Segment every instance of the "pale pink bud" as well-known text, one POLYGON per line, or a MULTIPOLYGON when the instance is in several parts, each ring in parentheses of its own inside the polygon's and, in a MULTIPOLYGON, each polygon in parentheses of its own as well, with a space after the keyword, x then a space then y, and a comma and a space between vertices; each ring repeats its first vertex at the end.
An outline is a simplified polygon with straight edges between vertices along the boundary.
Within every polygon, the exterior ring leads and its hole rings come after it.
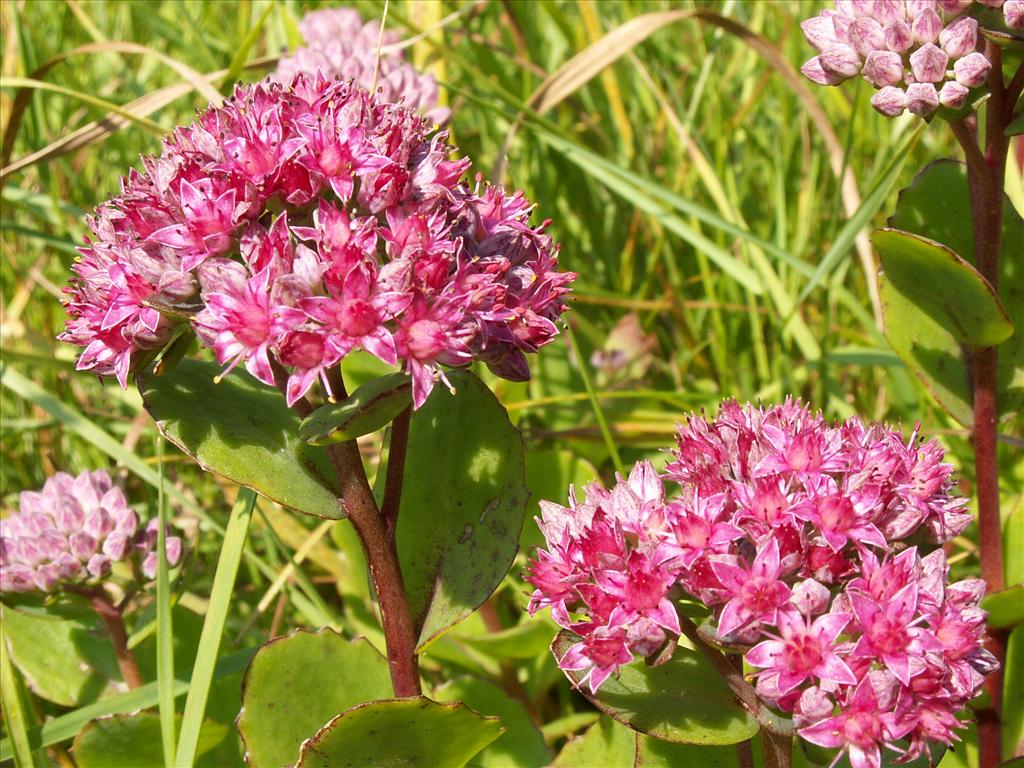
POLYGON ((969 9, 972 4, 972 0, 937 0, 940 10, 948 17, 954 17, 969 9))
POLYGON ((939 15, 933 10, 927 10, 914 18, 911 26, 914 38, 917 42, 924 43, 933 43, 938 37, 943 28, 943 22, 939 15))
POLYGON ((825 71, 821 64, 821 56, 816 56, 806 62, 801 68, 802 74, 810 80, 820 85, 836 85, 842 82, 845 78, 835 76, 825 71))
POLYGON ((884 35, 886 47, 890 50, 897 53, 901 53, 909 49, 913 44, 913 34, 910 25, 905 21, 899 21, 887 26, 884 31, 884 35))
POLYGON ((833 12, 831 17, 836 39, 839 43, 850 44, 850 27, 853 21, 853 16, 833 12))
POLYGON ((942 87, 939 93, 939 100, 942 105, 951 109, 959 109, 963 107, 969 94, 969 89, 961 84, 954 81, 947 81, 942 87))
POLYGON ((902 59, 899 54, 891 51, 873 51, 868 56, 864 64, 863 73, 866 80, 877 88, 894 85, 903 79, 904 71, 902 59))
POLYGON ((852 45, 861 56, 866 56, 872 51, 881 49, 885 46, 883 27, 875 20, 871 18, 863 17, 855 20, 850 27, 850 36, 852 45))
POLYGON ((114 529, 114 522, 110 515, 103 509, 97 509, 91 513, 86 515, 83 526, 83 530, 99 540, 104 537, 114 529))
POLYGON ((938 8, 936 0, 906 0, 906 12, 908 17, 912 19, 920 15, 926 11, 938 12, 938 8))
POLYGON ((90 558, 87 564, 86 568, 89 574, 94 577, 102 577, 109 573, 111 569, 110 559, 105 555, 97 553, 90 558))
POLYGON ((79 531, 71 533, 68 539, 69 551, 80 561, 85 562, 95 553, 97 546, 97 540, 86 532, 79 531))
POLYGON ((113 532, 104 540, 102 548, 103 553, 115 561, 124 558, 131 543, 131 537, 123 533, 113 532))
POLYGON ((971 52, 976 48, 978 24, 974 18, 968 17, 963 17, 953 22, 940 33, 939 40, 944 51, 953 59, 959 58, 971 52))
POLYGON ((915 79, 920 83, 937 83, 942 81, 945 77, 948 60, 947 54, 935 45, 930 43, 921 47, 910 56, 910 63, 915 79))
POLYGON ((173 536, 165 538, 165 548, 167 560, 170 566, 175 566, 180 562, 183 551, 182 541, 179 537, 173 536))
POLYGON ((899 88, 891 86, 886 86, 880 90, 871 97, 871 104, 875 110, 884 116, 892 118, 900 115, 905 111, 906 105, 906 97, 904 91, 899 88))
POLYGON ((51 561, 56 559, 60 553, 66 551, 67 547, 67 539, 61 534, 54 530, 43 532, 36 540, 40 555, 43 560, 51 561))
POLYGON ((845 45, 837 45, 823 52, 819 58, 821 66, 826 72, 844 79, 852 77, 859 73, 862 62, 861 58, 853 48, 845 45))
POLYGON ((1018 30, 1024 29, 1024 0, 1006 0, 1003 9, 1004 18, 1007 26, 1013 29, 1018 30))
POLYGON ((915 83, 908 86, 906 93, 906 108, 913 114, 923 117, 930 115, 937 109, 939 103, 937 91, 932 83, 915 83))
POLYGON ((974 52, 956 61, 953 66, 956 82, 969 88, 978 86, 985 82, 991 68, 991 64, 985 56, 978 52, 974 52))
POLYGON ((875 0, 873 12, 873 17, 883 25, 890 24, 903 19, 905 15, 904 10, 904 3, 900 0, 875 0))
POLYGON ((843 42, 837 38, 834 24, 832 20, 834 12, 825 11, 818 15, 801 23, 801 27, 806 39, 816 50, 821 51, 843 42))
POLYGON ((46 564, 36 568, 33 576, 33 580, 37 588, 42 591, 47 592, 51 591, 60 580, 59 570, 57 566, 53 564, 46 564))
POLYGON ((794 585, 790 601, 797 610, 806 615, 815 615, 824 612, 828 606, 830 595, 829 589, 814 579, 807 579, 794 585))

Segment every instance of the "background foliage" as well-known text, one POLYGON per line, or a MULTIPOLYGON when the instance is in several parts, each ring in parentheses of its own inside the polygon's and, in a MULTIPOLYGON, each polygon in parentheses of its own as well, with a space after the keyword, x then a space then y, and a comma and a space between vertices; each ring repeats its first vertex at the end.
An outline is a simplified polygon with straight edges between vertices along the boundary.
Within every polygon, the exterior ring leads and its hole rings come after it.
MULTIPOLYGON (((513 385, 481 372, 526 438, 530 515, 538 498, 563 500, 567 483, 612 476, 616 464, 646 457, 660 463, 677 419, 726 397, 772 401, 793 393, 838 418, 857 413, 939 435, 959 465, 964 493, 972 488, 965 431, 947 416, 895 355, 877 325, 871 298, 875 277, 858 252, 854 236, 894 208, 897 193, 930 158, 957 155, 948 132, 911 119, 887 120, 867 108, 868 88, 807 90, 792 73, 809 54, 798 27, 808 8, 801 2, 585 2, 492 0, 475 6, 429 0, 391 3, 386 24, 408 38, 459 9, 464 15, 414 45, 410 57, 446 85, 454 141, 486 177, 503 166, 506 182, 524 188, 562 245, 562 264, 579 273, 568 333, 535 359, 533 382, 513 385), (535 93, 547 76, 584 48, 643 13, 697 8, 736 20, 739 30, 676 13, 650 21, 649 36, 588 82, 565 78, 560 92, 535 93)), ((73 372, 73 350, 53 339, 64 325, 60 297, 88 210, 117 189, 118 179, 144 153, 158 151, 160 133, 189 120, 208 100, 191 88, 151 113, 143 107, 183 81, 181 63, 197 73, 224 72, 209 82, 223 94, 234 80, 262 78, 275 54, 300 42, 296 24, 306 6, 290 0, 219 2, 21 2, 1 5, 3 78, 33 78, 53 85, 17 102, 13 79, 0 92, 3 166, 38 153, 39 158, 2 178, 2 360, 0 485, 5 509, 55 471, 117 465, 130 499, 155 515, 159 477, 164 477, 174 522, 190 536, 191 553, 173 586, 176 670, 183 681, 191 668, 235 486, 202 471, 170 445, 158 459, 157 433, 137 394, 73 372), (123 106, 134 118, 114 132, 108 102, 123 106), (96 142, 60 143, 97 120, 96 142)), ((203 762, 237 763, 242 747, 230 726, 238 711, 242 668, 255 647, 293 627, 327 627, 380 644, 357 541, 347 521, 318 523, 259 499, 229 615, 210 701, 203 762)), ((546 650, 554 629, 546 619, 527 620, 521 566, 540 533, 528 522, 517 566, 481 611, 430 645, 423 659, 427 679, 456 679, 432 693, 439 700, 462 701, 512 728, 475 758, 481 765, 544 764, 567 737, 595 723, 597 712, 572 692, 546 650)), ((68 711, 82 717, 66 738, 120 693, 108 684, 113 662, 93 642, 25 615, 12 623, 11 658, 37 695, 23 698, 29 728, 68 711), (87 660, 96 673, 73 681, 42 668, 34 638, 45 628, 48 651, 87 660)), ((1019 413, 1003 424, 1001 475, 1010 585, 1024 580, 1024 470, 1019 413)), ((154 605, 143 596, 132 639, 143 664, 153 664, 154 605)), ((977 573, 976 548, 970 529, 952 544, 950 560, 961 574, 977 573)), ((380 371, 366 359, 346 360, 346 378, 357 384, 380 371)), ((1020 163, 1012 163, 1007 188, 1017 211, 1024 210, 1020 163)), ((578 743, 558 764, 585 764, 587 745, 578 743)), ((360 441, 368 466, 377 463, 379 438, 360 441)), ((663 746, 628 743, 654 765, 663 746)), ((604 720, 587 738, 622 741, 604 720)), ((381 16, 382 2, 353 3, 367 19, 381 16)), ((595 50, 599 61, 623 53, 622 42, 595 50)), ((952 765, 966 760, 964 750, 946 757, 952 765)))

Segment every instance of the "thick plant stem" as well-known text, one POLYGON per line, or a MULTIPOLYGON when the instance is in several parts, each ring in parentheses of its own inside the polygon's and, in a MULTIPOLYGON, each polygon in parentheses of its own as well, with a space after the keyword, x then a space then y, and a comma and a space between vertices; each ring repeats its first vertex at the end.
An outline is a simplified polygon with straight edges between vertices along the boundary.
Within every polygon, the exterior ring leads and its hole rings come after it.
POLYGON ((128 647, 128 640, 121 609, 115 605, 101 587, 90 588, 66 586, 65 590, 89 599, 90 605, 103 622, 111 639, 118 665, 125 683, 132 689, 140 687, 144 682, 133 653, 128 647))
MULTIPOLYGON (((394 528, 388 525, 378 508, 368 481, 356 441, 351 441, 330 445, 326 449, 340 484, 340 503, 360 538, 366 557, 379 604, 393 691, 396 697, 419 696, 421 692, 416 644, 417 637, 406 594, 397 552, 394 528)), ((339 370, 332 370, 328 377, 330 396, 338 400, 348 396, 339 370)), ((275 362, 273 366, 277 385, 284 393, 287 376, 283 368, 275 362)), ((313 411, 307 400, 301 398, 292 407, 303 418, 313 411)))
MULTIPOLYGON (((1008 96, 1013 96, 1014 85, 1007 91, 1003 82, 1000 48, 989 41, 985 54, 993 64, 989 80, 990 98, 986 108, 985 147, 982 153, 976 142, 976 131, 965 131, 962 124, 954 125, 954 133, 968 157, 968 180, 971 203, 976 269, 998 292, 1005 172, 1009 142, 1004 130, 1012 114, 1013 105, 1005 103, 1008 96)), ((999 503, 997 439, 998 408, 997 395, 998 352, 996 347, 974 348, 971 361, 973 408, 972 440, 975 460, 976 492, 978 506, 980 571, 990 593, 1004 589, 1003 555, 999 503)), ((1003 675, 1001 667, 987 676, 985 687, 990 697, 990 706, 978 713, 979 756, 981 768, 991 768, 1002 763, 1001 726, 1001 708, 1003 675)), ((987 646, 1001 664, 1005 664, 1005 638, 990 630, 987 646)))
POLYGON ((790 766, 792 759, 793 737, 774 733, 762 727, 760 735, 765 768, 781 768, 790 766))
POLYGON ((381 507, 381 515, 390 534, 394 537, 401 500, 401 494, 408 440, 408 436, 412 410, 411 406, 400 413, 392 422, 387 461, 386 482, 381 507))

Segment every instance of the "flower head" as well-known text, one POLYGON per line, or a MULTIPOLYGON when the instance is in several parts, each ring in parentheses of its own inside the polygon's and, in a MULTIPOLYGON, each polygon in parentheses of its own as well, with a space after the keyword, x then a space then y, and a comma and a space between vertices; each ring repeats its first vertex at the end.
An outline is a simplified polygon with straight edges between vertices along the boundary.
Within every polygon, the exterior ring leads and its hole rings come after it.
POLYGON ((240 364, 266 385, 279 384, 278 365, 286 372, 289 402, 305 395, 324 371, 360 348, 390 364, 401 363, 412 376, 414 405, 421 406, 443 369, 482 360, 498 375, 518 380, 530 377, 525 355, 552 341, 574 274, 558 271, 557 248, 543 224, 530 225, 532 206, 524 197, 481 182, 472 187, 459 181, 469 162, 449 159, 445 133, 431 133, 427 122, 402 106, 379 100, 353 83, 300 73, 287 85, 268 83, 237 87, 233 97, 166 139, 161 157, 143 160, 143 170, 124 179, 121 194, 101 206, 90 223, 94 235, 74 268, 64 340, 83 347, 77 368, 117 377, 124 387, 129 374, 174 337, 177 326, 187 322, 228 371, 240 364))
MULTIPOLYGON (((983 54, 976 52, 979 36, 977 19, 963 13, 971 7, 972 2, 912 2, 905 0, 885 0, 869 2, 837 0, 834 9, 825 10, 801 25, 807 40, 819 53, 803 65, 802 72, 809 80, 822 85, 836 85, 859 74, 879 91, 870 100, 876 110, 887 117, 895 117, 907 111, 922 117, 930 117, 940 105, 959 110, 967 103, 970 89, 981 86, 991 66, 983 54)), ((1012 6, 1005 11, 1008 25, 1016 10, 1012 6)), ((1002 0, 983 0, 986 5, 1003 5, 1002 0)))
MULTIPOLYGON (((113 485, 107 472, 98 470, 73 477, 65 473, 58 473, 48 478, 41 491, 25 491, 20 494, 20 511, 0 520, 0 592, 53 591, 62 584, 75 584, 105 577, 115 562, 137 558, 141 560, 143 573, 150 579, 155 575, 157 521, 153 519, 145 530, 139 531, 139 517, 129 505, 121 489, 113 485)), ((167 560, 173 566, 181 558, 181 539, 170 536, 166 538, 167 560)))
POLYGON ((977 580, 950 584, 942 549, 924 555, 909 540, 942 543, 959 534, 968 523, 964 500, 953 495, 952 471, 936 442, 921 442, 916 429, 906 441, 897 431, 853 418, 836 425, 789 399, 774 408, 723 402, 715 419, 694 415, 679 430, 676 447, 661 479, 643 462, 610 490, 592 483, 581 503, 571 491, 568 508, 543 501, 541 527, 549 546, 539 551, 527 577, 535 587, 529 611, 550 607, 556 623, 580 637, 558 661, 593 690, 632 658, 656 654, 680 628, 673 618, 675 596, 687 595, 705 605, 719 642, 746 648, 746 661, 756 668, 756 692, 769 705, 792 715, 801 735, 813 743, 846 750, 856 768, 878 768, 882 749, 907 738, 906 755, 920 755, 931 741, 954 741, 958 712, 978 691, 995 659, 982 648, 985 613, 978 608, 983 590, 977 580), (676 485, 675 495, 658 485, 676 485))

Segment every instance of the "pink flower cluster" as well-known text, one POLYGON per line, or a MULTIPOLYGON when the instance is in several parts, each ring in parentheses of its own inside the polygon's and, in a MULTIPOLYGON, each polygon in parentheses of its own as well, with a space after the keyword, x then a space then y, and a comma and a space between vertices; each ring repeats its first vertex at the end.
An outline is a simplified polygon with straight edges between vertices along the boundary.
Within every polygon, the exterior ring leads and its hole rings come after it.
POLYGON ((757 693, 772 706, 793 715, 802 737, 821 745, 848 749, 854 768, 878 768, 883 744, 917 756, 930 741, 952 742, 958 722, 955 715, 976 692, 995 661, 981 646, 986 614, 978 608, 984 585, 976 580, 948 584, 945 557, 940 548, 922 558, 916 545, 949 541, 971 522, 965 499, 953 496, 952 470, 935 441, 919 442, 916 432, 905 443, 898 432, 854 418, 835 425, 790 400, 771 408, 725 402, 714 420, 693 416, 681 430, 663 479, 644 461, 610 491, 594 482, 581 502, 571 490, 569 508, 543 501, 540 525, 548 543, 531 564, 531 613, 548 606, 556 623, 581 637, 558 661, 563 669, 583 672, 581 679, 594 691, 624 663, 653 653, 680 631, 674 600, 688 596, 709 607, 718 642, 746 648, 746 661, 758 668, 757 693), (665 498, 664 479, 680 488, 674 498, 665 498))
MULTIPOLYGON (((907 111, 922 117, 930 116, 940 105, 958 110, 966 104, 971 89, 983 85, 992 65, 978 50, 979 22, 967 14, 974 4, 971 0, 836 0, 836 10, 826 10, 801 24, 805 37, 820 54, 803 64, 802 71, 813 82, 824 85, 835 85, 859 74, 879 91, 870 100, 875 109, 889 118, 907 111)), ((982 5, 1003 8, 1007 24, 1019 28, 1024 27, 1024 0, 981 0, 982 5)))
POLYGON ((124 387, 131 370, 166 345, 186 322, 229 370, 239 363, 268 386, 286 374, 289 404, 305 394, 320 375, 354 349, 363 349, 390 364, 402 363, 412 376, 414 403, 419 408, 442 373, 440 366, 485 361, 497 375, 520 381, 530 377, 526 356, 555 337, 565 294, 575 274, 558 271, 556 246, 541 226, 527 223, 533 207, 520 193, 510 194, 498 187, 459 183, 469 160, 449 160, 445 133, 431 134, 425 120, 404 107, 381 102, 353 83, 299 74, 290 86, 268 83, 238 87, 233 97, 168 137, 161 156, 148 158, 122 182, 121 194, 100 206, 90 225, 96 239, 81 250, 66 308, 70 318, 61 339, 85 347, 76 367, 116 377, 124 387))
MULTIPOLYGON (((19 512, 0 520, 0 592, 52 591, 65 583, 73 584, 101 578, 109 574, 113 563, 125 560, 141 560, 141 572, 148 578, 155 578, 158 556, 156 549, 159 521, 155 518, 141 531, 138 515, 128 504, 122 490, 114 485, 106 471, 98 470, 73 477, 65 473, 58 473, 48 478, 41 491, 28 491, 20 493, 19 512)), ((183 544, 179 537, 167 536, 166 541, 167 561, 174 566, 180 561, 183 544)))
POLYGON ((328 77, 354 81, 360 86, 369 90, 374 89, 374 78, 376 72, 376 87, 382 101, 397 103, 401 100, 409 108, 420 112, 433 122, 442 123, 450 117, 450 109, 437 106, 438 86, 433 76, 419 72, 408 63, 400 52, 382 52, 378 65, 378 45, 388 46, 398 42, 398 34, 386 31, 381 39, 380 25, 376 20, 364 24, 358 12, 348 8, 326 8, 307 13, 298 24, 307 46, 299 48, 290 56, 282 57, 270 79, 287 84, 299 73, 315 74, 319 71, 328 77))

